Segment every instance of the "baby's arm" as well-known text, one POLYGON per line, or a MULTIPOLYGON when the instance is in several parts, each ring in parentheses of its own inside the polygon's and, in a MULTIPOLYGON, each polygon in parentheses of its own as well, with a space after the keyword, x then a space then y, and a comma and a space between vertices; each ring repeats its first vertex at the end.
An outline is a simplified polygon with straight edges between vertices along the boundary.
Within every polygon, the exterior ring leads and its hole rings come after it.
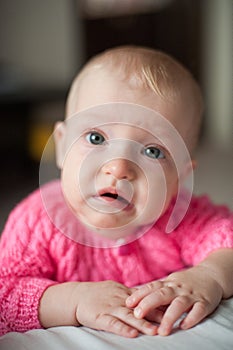
POLYGON ((204 260, 196 266, 180 272, 173 273, 162 281, 154 281, 138 289, 129 296, 126 301, 126 305, 130 308, 134 308, 134 315, 139 319, 147 317, 156 321, 161 322, 157 332, 161 335, 169 335, 174 324, 186 311, 187 315, 180 324, 181 329, 188 329, 200 322, 204 318, 215 310, 223 298, 230 298, 233 294, 233 249, 220 249, 213 252, 204 260), (161 307, 166 307, 166 311, 161 311, 161 307))
POLYGON ((60 325, 77 325, 81 324, 98 329, 103 329, 130 337, 136 336, 139 331, 146 334, 156 334, 157 328, 147 321, 135 318, 132 311, 125 306, 125 300, 133 292, 128 288, 115 282, 75 282, 57 283, 56 255, 53 248, 55 244, 60 243, 62 247, 67 247, 69 241, 62 235, 54 229, 41 202, 39 190, 15 208, 8 220, 0 241, 0 335, 10 331, 16 331, 21 332, 36 328, 41 328, 41 324, 45 327, 60 325), (40 315, 38 320, 38 310, 40 315))
POLYGON ((138 319, 134 317, 133 310, 127 308, 125 304, 125 300, 133 291, 121 284, 111 281, 104 281, 102 282, 67 282, 49 287, 44 293, 40 301, 39 314, 39 318, 41 323, 45 328, 62 325, 71 325, 76 326, 83 325, 94 329, 103 330, 127 337, 136 337, 139 332, 149 335, 153 335, 157 333, 157 327, 144 319, 138 319))

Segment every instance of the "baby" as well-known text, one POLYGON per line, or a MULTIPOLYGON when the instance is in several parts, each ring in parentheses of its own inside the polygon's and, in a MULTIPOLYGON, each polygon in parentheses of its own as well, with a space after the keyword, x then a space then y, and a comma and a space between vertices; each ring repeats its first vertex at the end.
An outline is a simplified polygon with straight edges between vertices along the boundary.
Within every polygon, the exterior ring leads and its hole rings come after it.
POLYGON ((180 327, 186 329, 193 327, 215 310, 223 298, 230 298, 233 294, 233 216, 226 207, 213 205, 207 197, 191 197, 190 191, 182 192, 180 184, 190 175, 195 165, 194 152, 201 124, 203 105, 199 87, 189 72, 175 60, 162 52, 142 47, 122 47, 109 50, 95 57, 86 64, 73 83, 68 97, 65 121, 57 123, 54 131, 57 164, 61 171, 61 180, 48 183, 33 193, 16 207, 9 217, 0 241, 0 334, 12 331, 21 332, 37 328, 59 326, 86 326, 94 329, 107 331, 127 337, 135 337, 140 333, 148 335, 169 335, 177 320, 181 318, 180 327))

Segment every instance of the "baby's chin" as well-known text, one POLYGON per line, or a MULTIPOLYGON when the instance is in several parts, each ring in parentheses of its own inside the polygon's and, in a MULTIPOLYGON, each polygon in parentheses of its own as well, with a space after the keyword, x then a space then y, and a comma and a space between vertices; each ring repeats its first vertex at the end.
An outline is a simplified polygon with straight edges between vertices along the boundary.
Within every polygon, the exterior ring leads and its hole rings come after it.
POLYGON ((137 230, 135 226, 131 223, 121 224, 120 226, 119 222, 114 223, 114 220, 87 220, 84 218, 79 218, 79 219, 84 226, 90 231, 96 234, 109 240, 114 241, 121 239, 133 234, 137 230))
MULTIPOLYGON (((121 241, 126 243, 134 240, 141 236, 145 233, 152 227, 156 220, 152 220, 143 222, 141 220, 135 219, 128 222, 120 225, 119 221, 114 222, 114 220, 103 219, 96 221, 92 219, 91 221, 88 217, 88 221, 85 217, 79 217, 79 221, 91 232, 109 241, 114 242, 121 241)), ((110 215, 113 216, 113 214, 110 215)))

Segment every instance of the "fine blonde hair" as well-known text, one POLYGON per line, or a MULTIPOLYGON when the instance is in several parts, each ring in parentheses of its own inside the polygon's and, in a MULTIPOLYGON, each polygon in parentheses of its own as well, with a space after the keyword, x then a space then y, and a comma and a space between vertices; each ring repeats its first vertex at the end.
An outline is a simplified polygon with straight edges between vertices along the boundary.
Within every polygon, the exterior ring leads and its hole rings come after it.
POLYGON ((109 49, 95 56, 86 63, 73 82, 68 96, 67 105, 67 115, 68 109, 77 95, 77 89, 88 74, 102 69, 112 71, 120 76, 131 88, 146 89, 151 91, 162 98, 172 103, 181 103, 185 101, 190 101, 190 117, 191 129, 190 134, 192 134, 191 148, 193 149, 196 144, 198 138, 201 122, 203 110, 203 101, 201 92, 199 86, 193 76, 184 66, 171 56, 161 51, 150 48, 135 46, 122 46, 109 49))

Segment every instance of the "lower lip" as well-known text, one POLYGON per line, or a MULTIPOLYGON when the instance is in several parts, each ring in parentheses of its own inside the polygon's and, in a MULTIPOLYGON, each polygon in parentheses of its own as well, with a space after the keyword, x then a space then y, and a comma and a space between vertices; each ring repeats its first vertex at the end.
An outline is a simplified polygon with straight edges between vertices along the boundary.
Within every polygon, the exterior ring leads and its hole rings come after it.
POLYGON ((99 196, 95 196, 97 197, 93 197, 99 201, 108 203, 114 207, 117 208, 121 209, 123 211, 127 211, 127 212, 131 211, 134 207, 135 206, 131 203, 125 204, 118 200, 110 197, 99 196))
POLYGON ((116 200, 115 198, 109 197, 105 196, 107 197, 103 196, 98 197, 96 198, 100 198, 100 199, 105 201, 108 202, 112 202, 116 200))

